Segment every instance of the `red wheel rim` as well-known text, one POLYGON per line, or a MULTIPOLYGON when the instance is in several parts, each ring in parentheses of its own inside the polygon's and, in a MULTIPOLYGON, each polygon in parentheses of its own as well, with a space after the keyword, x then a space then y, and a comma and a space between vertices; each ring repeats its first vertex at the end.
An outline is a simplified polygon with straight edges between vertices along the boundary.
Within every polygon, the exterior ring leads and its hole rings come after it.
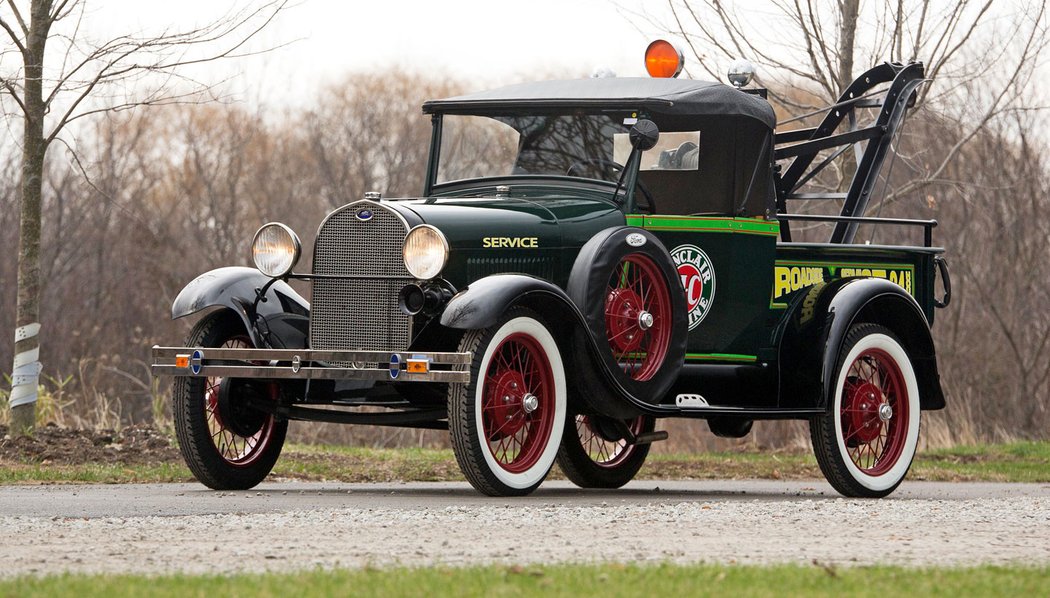
POLYGON ((642 254, 632 254, 624 257, 614 270, 609 280, 605 303, 605 317, 607 337, 614 360, 620 364, 625 374, 637 381, 644 381, 653 377, 662 365, 666 356, 671 334, 671 298, 666 280, 653 260, 642 254))
POLYGON ((482 427, 488 449, 501 468, 512 473, 522 473, 535 465, 544 453, 552 433, 556 408, 552 367, 542 347, 536 339, 526 334, 516 333, 505 338, 494 351, 485 375, 481 409, 482 427))
POLYGON ((850 458, 854 465, 866 475, 877 476, 887 473, 897 462, 906 444, 910 419, 908 393, 901 370, 896 361, 887 353, 879 349, 868 349, 861 353, 850 365, 843 390, 840 414, 842 439, 850 458))
MULTIPOLYGON (((249 466, 262 455, 272 439, 276 421, 272 415, 267 416, 262 428, 252 436, 240 436, 225 426, 220 417, 218 404, 220 388, 224 377, 208 377, 205 382, 205 391, 204 395, 206 419, 212 444, 219 456, 232 466, 243 467, 249 466)), ((222 348, 252 348, 251 342, 245 337, 233 337, 223 344, 222 348)), ((270 385, 271 398, 276 399, 277 385, 270 385)))
MULTIPOLYGON (((636 449, 636 445, 628 445, 624 439, 617 441, 608 441, 596 432, 589 417, 582 415, 577 415, 575 419, 577 433, 583 450, 596 465, 605 468, 614 468, 625 462, 636 449)), ((644 426, 644 416, 640 416, 627 422, 628 427, 632 433, 636 435, 641 433, 644 426)))

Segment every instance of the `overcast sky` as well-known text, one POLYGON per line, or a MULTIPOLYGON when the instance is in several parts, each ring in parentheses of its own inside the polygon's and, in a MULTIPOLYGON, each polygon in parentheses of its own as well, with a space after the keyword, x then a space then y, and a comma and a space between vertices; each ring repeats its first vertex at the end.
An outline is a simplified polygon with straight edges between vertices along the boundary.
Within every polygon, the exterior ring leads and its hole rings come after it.
MULTIPOLYGON (((290 44, 260 57, 211 68, 209 75, 220 76, 243 72, 239 85, 248 96, 265 95, 268 102, 297 103, 319 84, 353 72, 406 68, 440 73, 477 81, 479 86, 537 78, 549 73, 568 76, 587 76, 597 67, 608 67, 621 76, 644 76, 643 50, 655 35, 653 25, 620 9, 611 0, 520 0, 511 2, 491 0, 394 0, 382 1, 300 0, 262 35, 262 45, 290 44)), ((150 33, 166 26, 183 28, 211 21, 236 3, 219 0, 182 0, 174 2, 131 0, 90 0, 85 29, 98 37, 131 31, 150 33)), ((661 14, 665 0, 630 1, 632 10, 661 14)))

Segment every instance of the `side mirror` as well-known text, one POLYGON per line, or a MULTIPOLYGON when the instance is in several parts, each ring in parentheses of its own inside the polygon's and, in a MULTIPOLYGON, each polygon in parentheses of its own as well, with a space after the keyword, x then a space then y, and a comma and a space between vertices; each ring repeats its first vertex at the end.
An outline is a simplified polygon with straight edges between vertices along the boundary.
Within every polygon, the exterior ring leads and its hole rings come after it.
POLYGON ((653 148, 657 143, 659 139, 659 131, 658 127, 653 121, 646 119, 640 119, 632 127, 629 132, 629 138, 632 146, 635 150, 643 152, 653 148))

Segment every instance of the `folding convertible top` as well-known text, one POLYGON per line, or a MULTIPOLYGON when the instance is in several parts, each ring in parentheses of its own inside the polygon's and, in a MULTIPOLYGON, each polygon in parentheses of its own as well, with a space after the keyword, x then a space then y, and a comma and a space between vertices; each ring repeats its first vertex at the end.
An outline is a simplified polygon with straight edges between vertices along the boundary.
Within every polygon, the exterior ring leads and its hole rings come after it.
POLYGON ((776 120, 772 106, 762 98, 720 83, 690 80, 650 78, 592 78, 582 79, 529 82, 445 99, 428 101, 423 104, 423 113, 484 113, 506 110, 525 111, 558 108, 596 108, 633 110, 646 109, 654 113, 681 117, 734 116, 754 119, 771 130, 775 128, 776 120))

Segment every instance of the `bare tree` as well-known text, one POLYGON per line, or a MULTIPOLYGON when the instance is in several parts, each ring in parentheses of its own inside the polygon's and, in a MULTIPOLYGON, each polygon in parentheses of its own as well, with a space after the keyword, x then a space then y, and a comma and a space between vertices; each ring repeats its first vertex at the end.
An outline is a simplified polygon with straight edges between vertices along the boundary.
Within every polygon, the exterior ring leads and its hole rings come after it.
POLYGON ((303 125, 314 170, 320 178, 320 191, 330 207, 338 206, 369 191, 378 191, 387 196, 401 196, 417 194, 422 190, 430 128, 428 119, 420 112, 420 104, 427 99, 454 95, 459 91, 455 83, 405 74, 387 75, 359 75, 323 89, 318 95, 317 106, 306 114, 303 125))
POLYGON ((264 0, 255 6, 235 10, 207 25, 182 31, 166 30, 151 36, 121 35, 98 43, 80 29, 89 0, 5 0, 0 3, 0 27, 10 43, 0 53, 0 92, 16 106, 22 126, 17 315, 11 399, 12 432, 16 434, 31 432, 35 422, 35 405, 39 375, 41 268, 41 201, 46 152, 54 142, 64 143, 62 134, 76 121, 92 115, 144 106, 197 100, 211 88, 180 76, 183 67, 249 54, 248 43, 286 6, 286 0, 264 0))

